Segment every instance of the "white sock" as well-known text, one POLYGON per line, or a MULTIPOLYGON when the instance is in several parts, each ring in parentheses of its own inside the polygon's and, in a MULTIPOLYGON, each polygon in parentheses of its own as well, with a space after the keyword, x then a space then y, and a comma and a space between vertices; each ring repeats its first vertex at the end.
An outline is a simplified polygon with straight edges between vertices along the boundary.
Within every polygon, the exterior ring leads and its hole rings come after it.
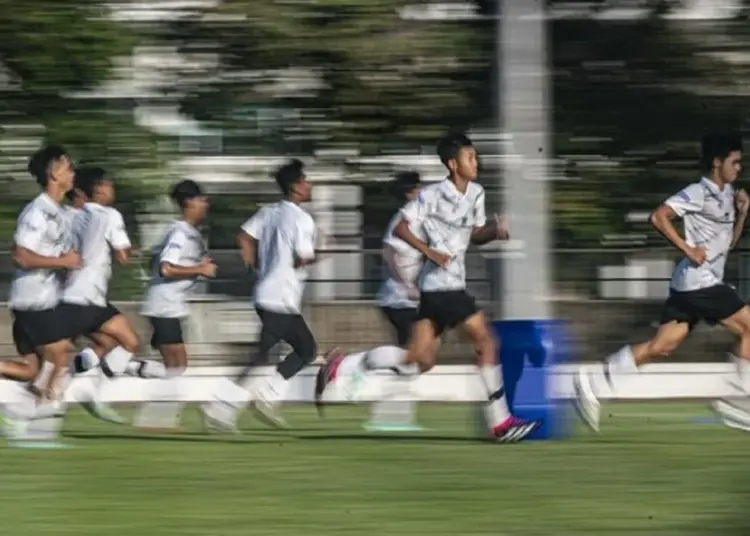
POLYGON ((133 354, 120 346, 117 346, 106 355, 102 360, 113 374, 116 376, 122 375, 125 371, 128 364, 133 357, 133 354))
POLYGON ((269 403, 276 404, 282 402, 287 394, 290 382, 286 379, 276 370, 270 378, 260 387, 258 394, 263 400, 269 403))
POLYGON ((397 369, 399 373, 412 374, 414 366, 405 365, 404 361, 407 355, 407 351, 397 346, 386 345, 374 348, 367 352, 364 358, 363 365, 367 368, 372 370, 397 369))
POLYGON ((507 403, 503 386, 502 371, 500 366, 492 365, 494 366, 483 366, 479 367, 479 375, 484 385, 488 401, 485 407, 486 421, 490 428, 493 429, 506 421, 511 415, 507 403))
POLYGON ((13 400, 12 402, 5 404, 4 413, 9 417, 13 419, 18 419, 25 420, 31 418, 34 413, 37 401, 37 397, 22 383, 14 382, 7 382, 6 386, 11 392, 16 391, 16 396, 17 400, 13 400))
POLYGON ((250 400, 250 393, 244 388, 238 384, 233 382, 226 378, 223 378, 218 381, 216 386, 213 391, 214 400, 208 404, 210 410, 214 416, 221 416, 221 420, 228 422, 235 422, 239 411, 247 407, 250 400))
POLYGON ((44 361, 36 377, 32 383, 33 387, 39 391, 43 391, 49 384, 52 374, 54 367, 50 361, 44 361))
POLYGON ((104 399, 104 392, 110 382, 110 373, 114 377, 121 376, 124 372, 126 367, 134 355, 119 345, 102 358, 97 377, 94 380, 93 403, 101 404, 104 399))
POLYGON ((182 398, 184 387, 183 369, 167 369, 167 378, 155 382, 155 390, 152 394, 151 400, 141 407, 135 419, 136 426, 145 427, 174 428, 179 425, 183 405, 182 398))
POLYGON ((61 415, 65 412, 67 405, 65 401, 65 397, 67 389, 71 382, 72 378, 71 374, 65 373, 59 379, 56 398, 52 400, 46 399, 38 400, 33 410, 32 414, 27 417, 31 421, 53 418, 61 415))
POLYGON ((629 345, 622 348, 607 358, 603 366, 604 375, 611 388, 615 389, 617 382, 625 375, 636 373, 638 370, 631 347, 629 345))
POLYGON ((81 373, 96 367, 100 362, 100 358, 92 348, 84 348, 74 357, 75 365, 75 369, 77 373, 81 373))
POLYGON ((144 378, 166 378, 166 367, 161 363, 157 361, 136 359, 127 363, 125 368, 124 373, 130 376, 144 378))
POLYGON ((364 359, 368 352, 360 352, 357 353, 346 355, 342 360, 338 367, 337 372, 337 376, 350 376, 363 369, 364 359))
POLYGON ((735 355, 730 353, 729 355, 730 359, 734 362, 737 368, 737 372, 740 386, 742 387, 745 392, 750 392, 750 360, 741 358, 735 355))

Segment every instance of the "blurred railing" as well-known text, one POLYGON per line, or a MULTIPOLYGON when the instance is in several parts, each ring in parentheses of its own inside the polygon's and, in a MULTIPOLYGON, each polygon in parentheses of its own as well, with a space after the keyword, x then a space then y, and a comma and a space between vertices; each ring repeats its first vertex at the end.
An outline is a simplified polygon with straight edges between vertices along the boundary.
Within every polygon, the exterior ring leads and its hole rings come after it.
MULTIPOLYGON (((672 267, 681 258, 675 250, 666 248, 586 248, 553 250, 550 259, 552 264, 553 294, 550 299, 572 298, 581 299, 660 299, 666 296, 672 267), (644 284, 640 291, 632 291, 632 285, 644 284), (623 270, 628 266, 642 269, 623 270), (606 287, 605 283, 622 284, 606 287), (608 266, 620 270, 605 270, 608 266)), ((339 249, 325 251, 324 260, 312 270, 307 286, 306 301, 374 300, 382 280, 381 249, 339 249)), ((251 282, 236 250, 210 250, 219 267, 218 277, 201 285, 198 293, 229 298, 245 298, 251 294, 251 282)), ((502 268, 502 259, 492 253, 473 249, 467 255, 467 279, 469 290, 480 299, 491 300, 493 287, 499 279, 502 268)), ((149 258, 138 258, 127 268, 115 267, 111 292, 112 300, 139 301, 147 285, 150 272, 149 258)), ((738 249, 729 256, 726 266, 726 280, 737 287, 743 296, 750 295, 750 249, 738 249)), ((7 296, 14 270, 9 252, 0 252, 0 296, 7 296)))
MULTIPOLYGON (((574 359, 583 361, 600 359, 624 344, 642 341, 651 335, 660 318, 662 302, 668 290, 669 261, 677 257, 672 251, 664 249, 630 249, 558 250, 554 252, 553 316, 567 321, 577 341, 574 359), (628 264, 656 262, 663 274, 646 278, 610 277, 608 291, 635 292, 640 299, 601 298, 603 284, 598 280, 602 266, 622 266, 628 264)), ((316 336, 321 352, 333 346, 340 346, 346 350, 365 349, 392 341, 390 329, 383 320, 373 300, 380 283, 381 271, 379 250, 343 250, 330 253, 329 265, 312 274, 307 290, 305 315, 316 336)), ((204 297, 197 297, 196 313, 193 317, 191 358, 193 362, 220 363, 244 361, 255 341, 258 327, 250 299, 251 285, 236 251, 224 250, 211 252, 220 266, 220 278, 203 285, 204 297)), ((501 276, 502 260, 488 258, 478 251, 471 251, 467 258, 468 286, 491 316, 498 310, 492 307, 493 283, 501 276)), ((733 340, 720 329, 703 327, 696 330, 690 340, 673 358, 679 361, 722 361, 733 340)), ((118 273, 117 299, 131 301, 122 307, 147 341, 148 327, 138 315, 138 302, 142 297, 148 271, 145 267, 137 267, 118 273)), ((728 280, 737 285, 742 295, 747 296, 750 251, 742 250, 730 255, 727 266, 728 280)), ((469 363, 474 352, 453 332, 443 342, 440 363, 469 363)), ((0 357, 14 357, 9 315, 4 315, 0 321, 0 357)), ((7 270, 0 278, 6 289, 11 275, 7 270)), ((10 266, 8 254, 0 256, 0 266, 10 266)))

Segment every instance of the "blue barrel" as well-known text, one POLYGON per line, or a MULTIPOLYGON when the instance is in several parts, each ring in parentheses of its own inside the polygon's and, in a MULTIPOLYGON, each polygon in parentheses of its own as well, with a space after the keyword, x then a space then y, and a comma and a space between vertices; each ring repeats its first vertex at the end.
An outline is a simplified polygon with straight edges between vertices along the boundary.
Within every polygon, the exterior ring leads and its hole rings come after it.
POLYGON ((515 416, 530 420, 541 420, 543 424, 530 438, 541 440, 558 439, 568 435, 570 418, 567 412, 568 405, 555 396, 552 371, 554 366, 571 361, 573 344, 570 332, 565 322, 554 320, 537 321, 533 320, 506 320, 493 322, 493 327, 500 341, 500 345, 498 358, 502 366, 503 381, 509 406, 515 416))

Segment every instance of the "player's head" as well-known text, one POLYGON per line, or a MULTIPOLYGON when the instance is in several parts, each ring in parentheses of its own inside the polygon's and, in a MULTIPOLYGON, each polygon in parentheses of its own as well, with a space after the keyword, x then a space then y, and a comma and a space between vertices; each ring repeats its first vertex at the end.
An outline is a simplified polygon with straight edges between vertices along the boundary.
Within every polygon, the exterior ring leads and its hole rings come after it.
POLYGON ((418 172, 414 171, 404 171, 396 174, 393 181, 391 183, 389 189, 390 194, 401 202, 411 201, 417 197, 420 187, 420 176, 418 172))
POLYGON ((76 170, 75 189, 80 190, 85 196, 87 200, 103 205, 108 206, 113 204, 115 200, 115 191, 113 182, 108 177, 104 169, 96 166, 81 166, 76 170))
POLYGON ((277 169, 274 174, 274 178, 285 198, 295 202, 301 203, 309 201, 311 197, 312 186, 307 179, 304 168, 304 163, 297 159, 293 159, 288 162, 277 169))
POLYGON ((60 193, 60 198, 72 188, 75 174, 73 168, 71 159, 63 147, 58 145, 46 145, 35 152, 28 161, 28 171, 42 188, 46 190, 54 190, 60 193))
POLYGON ((730 183, 736 180, 741 170, 741 160, 743 147, 741 135, 732 133, 724 133, 720 134, 708 134, 703 137, 701 147, 701 159, 702 171, 713 179, 717 179, 725 183, 730 183))
POLYGON ((184 180, 177 183, 172 189, 170 196, 179 207, 186 220, 195 223, 201 221, 205 216, 208 210, 208 200, 202 189, 195 181, 189 180, 184 180))
POLYGON ((441 161, 449 170, 451 177, 458 178, 469 181, 476 179, 478 172, 478 163, 476 150, 471 140, 465 134, 452 134, 441 139, 437 146, 437 153, 441 161))

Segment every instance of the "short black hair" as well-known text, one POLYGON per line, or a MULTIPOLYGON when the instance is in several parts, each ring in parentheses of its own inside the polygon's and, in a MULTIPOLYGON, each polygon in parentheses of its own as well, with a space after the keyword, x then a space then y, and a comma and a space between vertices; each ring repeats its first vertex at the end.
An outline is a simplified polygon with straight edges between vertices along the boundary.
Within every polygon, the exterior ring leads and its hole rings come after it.
POLYGON ((184 208, 188 200, 197 197, 203 196, 204 193, 200 186, 194 181, 190 180, 183 180, 174 185, 170 193, 170 197, 182 208, 184 208))
POLYGON ((462 133, 458 134, 449 134, 440 140, 437 145, 437 154, 443 164, 447 166, 449 161, 456 158, 461 150, 469 147, 473 147, 473 144, 469 137, 462 133))
POLYGON ((728 157, 730 153, 743 150, 742 136, 738 133, 710 133, 704 135, 701 141, 701 171, 708 172, 713 169, 713 160, 716 159, 724 160, 728 157))
POLYGON ((46 187, 48 183, 48 178, 49 168, 52 163, 68 155, 67 151, 60 145, 45 145, 39 149, 30 157, 27 168, 28 172, 34 177, 36 182, 42 187, 46 187))
POLYGON ((96 187, 107 180, 107 176, 106 172, 103 168, 94 166, 82 166, 76 169, 75 180, 75 188, 83 192, 88 198, 92 198, 96 187))
POLYGON ((301 181, 305 177, 304 168, 304 163, 298 159, 293 159, 280 167, 275 171, 273 176, 280 189, 285 197, 289 195, 293 186, 301 181))
POLYGON ((415 171, 403 171, 397 173, 389 184, 388 189, 389 194, 400 201, 404 201, 409 193, 419 186, 421 178, 419 173, 415 171))

